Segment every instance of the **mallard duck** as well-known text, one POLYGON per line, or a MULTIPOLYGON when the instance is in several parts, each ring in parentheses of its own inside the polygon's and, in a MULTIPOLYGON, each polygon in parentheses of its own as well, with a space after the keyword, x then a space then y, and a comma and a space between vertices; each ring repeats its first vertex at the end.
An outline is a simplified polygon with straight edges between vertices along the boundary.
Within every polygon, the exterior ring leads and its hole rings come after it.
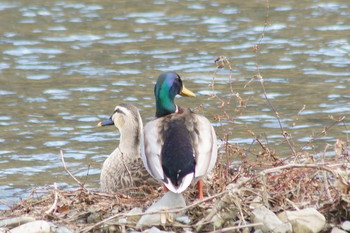
POLYGON ((189 109, 182 108, 174 103, 174 99, 177 94, 185 96, 196 96, 193 92, 185 88, 179 75, 174 72, 166 72, 159 75, 154 91, 156 102, 156 119, 147 123, 144 129, 144 147, 141 154, 145 167, 154 178, 162 182, 167 189, 175 193, 180 193, 187 189, 191 183, 198 181, 198 198, 203 199, 202 183, 201 179, 212 170, 216 162, 217 156, 217 140, 215 132, 209 120, 203 116, 194 113, 189 109))
POLYGON ((123 103, 116 106, 114 111, 110 118, 104 121, 98 123, 98 126, 105 126, 114 125, 120 130, 120 141, 118 147, 110 154, 108 158, 104 161, 100 177, 100 183, 102 191, 107 192, 114 192, 124 188, 138 186, 145 184, 157 184, 157 182, 149 175, 142 162, 140 154, 140 145, 142 135, 143 125, 141 117, 137 108, 131 104, 123 103))

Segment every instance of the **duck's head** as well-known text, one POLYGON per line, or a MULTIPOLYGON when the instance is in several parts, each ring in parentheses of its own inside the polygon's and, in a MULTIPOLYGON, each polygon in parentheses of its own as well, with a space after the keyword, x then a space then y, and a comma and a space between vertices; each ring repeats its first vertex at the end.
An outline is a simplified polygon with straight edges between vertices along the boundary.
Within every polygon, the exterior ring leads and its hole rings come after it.
POLYGON ((166 115, 176 112, 177 108, 174 102, 174 99, 177 94, 183 95, 181 96, 195 97, 195 94, 184 86, 180 77, 177 73, 173 72, 165 72, 160 74, 156 83, 154 90, 156 101, 156 117, 160 117, 166 115))
POLYGON ((130 129, 139 127, 141 125, 142 127, 142 121, 138 110, 134 105, 125 103, 123 103, 116 106, 112 114, 109 119, 102 121, 98 123, 98 126, 107 126, 114 125, 120 130, 118 131, 122 131, 125 129, 130 129))

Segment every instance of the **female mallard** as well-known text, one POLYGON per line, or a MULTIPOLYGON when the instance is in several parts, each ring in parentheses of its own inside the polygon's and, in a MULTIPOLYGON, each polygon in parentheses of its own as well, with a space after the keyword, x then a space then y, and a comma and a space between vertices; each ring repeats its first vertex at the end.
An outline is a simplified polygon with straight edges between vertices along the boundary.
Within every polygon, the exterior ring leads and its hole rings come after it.
POLYGON ((169 190, 175 193, 180 193, 187 189, 190 184, 198 180, 198 199, 203 198, 202 183, 201 178, 211 171, 215 164, 217 157, 217 141, 215 132, 209 120, 203 116, 194 113, 190 110, 181 108, 174 103, 174 99, 177 94, 185 96, 196 96, 192 92, 185 88, 179 75, 174 72, 165 72, 160 75, 155 86, 154 92, 156 101, 156 119, 147 123, 144 129, 144 147, 142 153, 142 157, 145 167, 154 178, 161 181, 169 190))
POLYGON ((114 125, 120 130, 120 142, 117 148, 112 152, 108 158, 104 161, 100 177, 101 189, 105 192, 115 192, 119 189, 147 184, 151 184, 155 185, 157 183, 147 172, 143 165, 140 154, 140 145, 142 135, 143 125, 138 109, 133 105, 124 103, 117 106, 116 107, 111 117, 107 120, 98 123, 98 126, 103 126, 114 125))

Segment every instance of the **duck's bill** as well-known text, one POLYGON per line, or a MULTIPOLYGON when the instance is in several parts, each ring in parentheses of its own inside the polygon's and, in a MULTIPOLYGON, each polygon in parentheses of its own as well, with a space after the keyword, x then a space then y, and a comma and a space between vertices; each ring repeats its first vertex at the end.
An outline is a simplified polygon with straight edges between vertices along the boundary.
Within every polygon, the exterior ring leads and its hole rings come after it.
POLYGON ((181 96, 194 97, 196 96, 193 92, 188 89, 183 85, 182 91, 180 93, 181 96))
POLYGON ((107 126, 114 125, 114 123, 112 119, 112 118, 107 119, 109 120, 102 121, 97 124, 97 126, 107 126))

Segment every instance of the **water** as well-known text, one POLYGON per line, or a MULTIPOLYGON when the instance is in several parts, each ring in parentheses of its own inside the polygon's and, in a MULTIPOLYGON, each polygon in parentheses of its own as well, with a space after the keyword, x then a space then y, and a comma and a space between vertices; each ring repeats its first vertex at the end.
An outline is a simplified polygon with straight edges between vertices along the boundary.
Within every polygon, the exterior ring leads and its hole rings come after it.
MULTIPOLYGON (((266 102, 259 82, 254 81, 245 86, 256 72, 257 61, 270 100, 279 113, 283 126, 292 136, 297 150, 333 121, 330 117, 348 116, 350 111, 350 54, 349 32, 350 28, 350 3, 346 0, 336 0, 328 3, 315 1, 294 1, 270 2, 268 22, 257 59, 253 50, 264 29, 265 12, 265 2, 248 0, 238 3, 231 3, 227 1, 132 1, 52 1, 40 3, 19 1, 0 1, 0 108, 0 208, 2 209, 21 198, 28 196, 33 188, 51 185, 55 182, 62 188, 76 187, 75 182, 64 172, 59 153, 63 149, 68 169, 90 188, 98 188, 100 167, 105 158, 116 146, 119 135, 115 128, 96 128, 97 122, 109 116, 116 104, 123 102, 133 103, 139 108, 145 122, 153 118, 154 112, 153 88, 156 78, 161 71, 172 70, 179 72, 187 87, 198 94, 197 99, 177 98, 177 104, 196 109, 201 103, 204 109, 202 113, 213 122, 220 138, 224 138, 226 133, 230 131, 229 140, 242 146, 250 145, 253 139, 248 130, 254 131, 256 135, 266 135, 269 145, 283 157, 291 154, 281 135, 278 123, 270 107, 266 102), (213 92, 210 86, 216 66, 213 61, 220 55, 226 56, 232 64, 232 86, 235 93, 239 93, 247 105, 242 108, 235 96, 224 108, 230 116, 230 120, 215 121, 214 117, 223 113, 218 99, 207 97, 213 92)), ((346 118, 345 123, 334 127, 306 148, 311 153, 318 153, 323 151, 327 143, 333 144, 338 137, 345 140, 349 131, 346 118)), ((228 69, 222 69, 215 76, 215 93, 227 102, 230 97, 228 69)))

